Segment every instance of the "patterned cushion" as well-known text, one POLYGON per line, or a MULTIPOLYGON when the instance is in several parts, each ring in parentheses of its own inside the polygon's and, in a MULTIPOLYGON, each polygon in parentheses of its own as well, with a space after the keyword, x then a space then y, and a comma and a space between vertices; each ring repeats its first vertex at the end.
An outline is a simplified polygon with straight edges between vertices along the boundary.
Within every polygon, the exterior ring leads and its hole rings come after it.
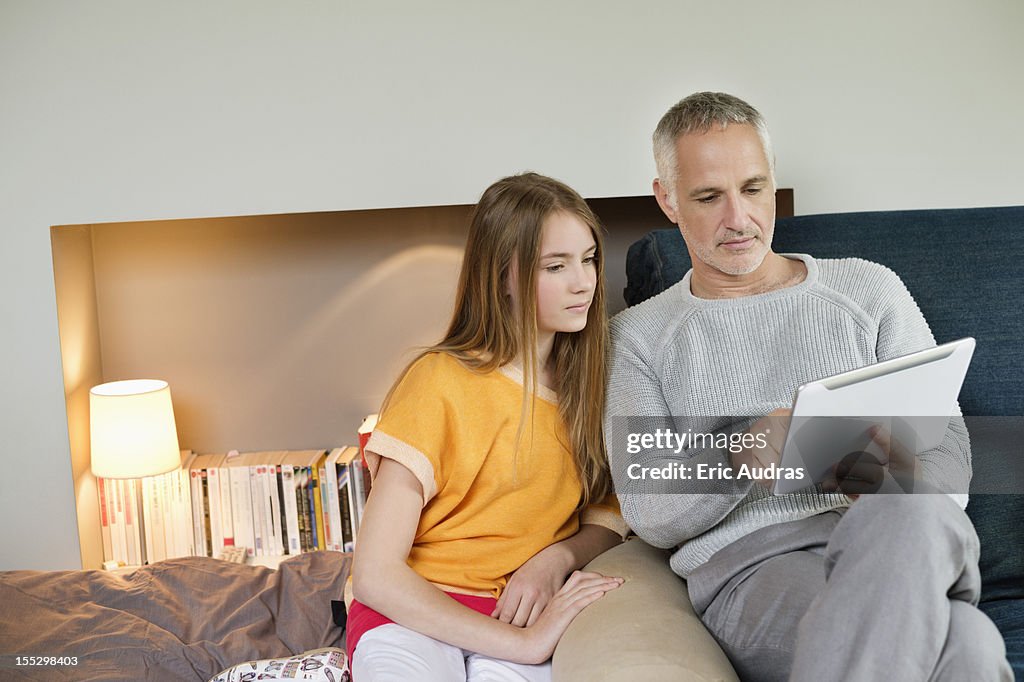
POLYGON ((346 652, 340 649, 328 647, 282 658, 240 663, 214 676, 207 682, 248 682, 252 680, 306 680, 318 682, 350 682, 350 677, 346 652))

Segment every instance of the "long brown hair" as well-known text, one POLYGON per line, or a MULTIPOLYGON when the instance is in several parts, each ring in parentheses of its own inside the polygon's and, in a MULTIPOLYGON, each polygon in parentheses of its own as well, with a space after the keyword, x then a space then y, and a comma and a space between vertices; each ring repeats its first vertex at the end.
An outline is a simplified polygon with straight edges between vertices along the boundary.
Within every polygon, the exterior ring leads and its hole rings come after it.
POLYGON ((604 497, 610 490, 610 480, 604 446, 602 425, 605 391, 608 327, 605 307, 602 231, 597 219, 584 200, 567 185, 548 177, 531 172, 503 178, 486 189, 473 212, 451 321, 443 340, 420 353, 410 366, 427 353, 444 351, 475 372, 490 372, 521 357, 523 364, 524 392, 519 434, 521 438, 537 392, 537 274, 544 221, 559 210, 574 215, 589 227, 597 247, 595 258, 597 279, 585 329, 578 332, 556 333, 550 357, 560 415, 565 425, 583 491, 581 506, 604 497), (516 267, 517 306, 508 294, 510 270, 516 267))

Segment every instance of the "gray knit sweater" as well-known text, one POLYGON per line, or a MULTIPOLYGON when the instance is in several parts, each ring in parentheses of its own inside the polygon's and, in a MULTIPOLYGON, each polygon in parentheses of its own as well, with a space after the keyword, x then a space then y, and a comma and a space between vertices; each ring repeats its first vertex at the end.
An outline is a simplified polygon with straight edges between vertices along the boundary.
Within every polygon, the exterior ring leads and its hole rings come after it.
MULTIPOLYGON (((639 454, 627 453, 623 431, 669 424, 663 417, 696 417, 685 423, 706 429, 735 430, 779 407, 790 407, 798 385, 936 345, 920 309, 898 276, 886 267, 859 259, 817 260, 807 255, 791 254, 806 263, 807 277, 796 286, 742 298, 707 300, 691 295, 690 274, 666 291, 617 315, 611 322, 612 354, 606 411, 606 439, 624 519, 641 538, 658 547, 677 548, 671 559, 672 568, 684 578, 726 545, 763 526, 800 519, 850 504, 844 495, 814 493, 774 496, 748 481, 701 481, 682 494, 667 494, 649 480, 631 480, 621 474, 633 461, 649 467, 693 459, 726 466, 729 458, 724 450, 682 451, 645 449, 639 454)), ((961 420, 952 420, 943 444, 921 457, 924 478, 947 490, 966 491, 970 476, 969 438, 961 420)))

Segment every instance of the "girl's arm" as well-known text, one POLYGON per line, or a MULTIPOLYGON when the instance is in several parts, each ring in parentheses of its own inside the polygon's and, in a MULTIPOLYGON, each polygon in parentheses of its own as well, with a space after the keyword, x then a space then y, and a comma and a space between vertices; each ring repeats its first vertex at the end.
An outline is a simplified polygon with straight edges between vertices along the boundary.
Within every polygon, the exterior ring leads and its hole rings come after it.
POLYGON ((618 533, 603 526, 592 524, 583 524, 577 533, 563 541, 550 546, 541 552, 550 550, 554 553, 562 556, 565 567, 564 576, 573 570, 580 569, 602 553, 623 542, 622 536, 618 533))
POLYGON ((502 622, 521 627, 534 624, 547 605, 565 582, 566 578, 572 571, 582 568, 598 555, 622 542, 622 535, 602 526, 584 523, 577 533, 538 552, 512 575, 491 616, 496 617, 502 622))
POLYGON ((423 499, 422 486, 413 474, 404 466, 386 458, 381 461, 361 523, 353 569, 353 589, 355 598, 401 625, 441 641, 491 657, 520 663, 535 664, 547 660, 569 623, 585 607, 622 582, 592 573, 576 573, 555 596, 548 608, 531 628, 519 628, 485 616, 454 601, 419 575, 406 563, 418 525, 423 499))

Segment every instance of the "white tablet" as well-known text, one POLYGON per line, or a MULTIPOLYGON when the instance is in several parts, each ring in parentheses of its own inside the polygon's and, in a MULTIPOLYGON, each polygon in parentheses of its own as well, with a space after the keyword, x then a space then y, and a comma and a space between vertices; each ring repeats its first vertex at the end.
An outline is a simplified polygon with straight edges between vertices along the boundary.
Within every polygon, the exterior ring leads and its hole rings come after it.
POLYGON ((779 494, 795 492, 822 481, 831 474, 832 467, 853 451, 871 451, 873 444, 867 431, 876 424, 884 426, 907 447, 918 453, 937 447, 943 439, 975 347, 974 338, 965 338, 953 342, 802 385, 796 391, 792 417, 778 468, 782 471, 801 471, 802 477, 778 478, 772 492, 779 494), (824 416, 831 419, 811 419, 824 416))

